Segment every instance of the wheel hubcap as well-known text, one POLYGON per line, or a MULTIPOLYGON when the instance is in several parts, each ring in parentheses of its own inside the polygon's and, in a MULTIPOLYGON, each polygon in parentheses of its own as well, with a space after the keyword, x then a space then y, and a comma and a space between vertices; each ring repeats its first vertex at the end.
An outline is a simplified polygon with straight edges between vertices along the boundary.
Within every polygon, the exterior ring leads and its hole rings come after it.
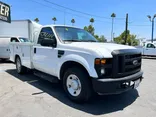
POLYGON ((73 75, 69 75, 66 82, 68 92, 73 96, 78 96, 80 94, 81 90, 81 83, 79 79, 76 75, 72 74, 73 75))

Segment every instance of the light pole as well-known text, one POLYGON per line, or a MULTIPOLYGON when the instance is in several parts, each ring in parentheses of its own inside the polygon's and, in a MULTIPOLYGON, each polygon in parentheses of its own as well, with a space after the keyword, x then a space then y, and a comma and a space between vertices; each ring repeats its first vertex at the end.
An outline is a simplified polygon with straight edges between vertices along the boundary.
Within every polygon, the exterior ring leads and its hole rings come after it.
POLYGON ((115 33, 113 33, 113 40, 114 42, 115 33))
POLYGON ((113 32, 114 24, 114 19, 116 16, 116 14, 114 13, 111 14, 112 19, 112 23, 111 36, 111 42, 113 42, 113 38, 112 40, 113 36, 113 32))
POLYGON ((146 16, 149 18, 150 22, 152 22, 152 31, 151 42, 153 43, 154 30, 154 20, 156 16, 156 13, 153 17, 153 19, 150 15, 146 16))

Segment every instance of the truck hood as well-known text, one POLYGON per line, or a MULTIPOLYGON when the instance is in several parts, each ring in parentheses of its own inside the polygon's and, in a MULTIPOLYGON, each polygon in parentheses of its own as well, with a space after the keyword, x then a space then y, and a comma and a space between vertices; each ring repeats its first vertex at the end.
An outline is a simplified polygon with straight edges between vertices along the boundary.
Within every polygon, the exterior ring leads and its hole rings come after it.
POLYGON ((118 44, 108 43, 104 43, 90 42, 73 42, 68 45, 71 46, 72 46, 74 50, 74 46, 76 48, 94 51, 95 52, 98 54, 100 54, 104 57, 112 57, 112 56, 111 52, 115 50, 130 49, 135 49, 135 48, 130 46, 118 44))

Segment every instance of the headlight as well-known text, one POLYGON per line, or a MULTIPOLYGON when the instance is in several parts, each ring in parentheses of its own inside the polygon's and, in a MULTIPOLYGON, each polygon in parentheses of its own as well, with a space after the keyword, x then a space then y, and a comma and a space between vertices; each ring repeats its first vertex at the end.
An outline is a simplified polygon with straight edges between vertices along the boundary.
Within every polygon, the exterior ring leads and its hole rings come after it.
POLYGON ((101 68, 101 75, 104 75, 105 73, 105 69, 103 68, 101 68))
POLYGON ((103 58, 101 59, 97 58, 97 60, 96 58, 94 63, 95 65, 95 69, 97 73, 99 78, 105 78, 110 77, 110 76, 112 72, 112 58, 103 58))

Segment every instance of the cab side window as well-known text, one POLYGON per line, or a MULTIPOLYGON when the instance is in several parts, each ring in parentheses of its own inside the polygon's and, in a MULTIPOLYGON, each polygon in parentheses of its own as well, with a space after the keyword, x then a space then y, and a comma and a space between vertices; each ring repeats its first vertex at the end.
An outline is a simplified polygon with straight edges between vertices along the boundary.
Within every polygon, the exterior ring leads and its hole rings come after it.
POLYGON ((19 42, 17 38, 11 38, 11 42, 19 42))
POLYGON ((154 48, 156 47, 152 44, 147 44, 147 48, 154 48))
POLYGON ((42 28, 40 33, 39 36, 37 44, 41 44, 41 41, 47 39, 51 40, 55 39, 56 40, 55 36, 51 28, 49 27, 44 27, 46 28, 42 28))

